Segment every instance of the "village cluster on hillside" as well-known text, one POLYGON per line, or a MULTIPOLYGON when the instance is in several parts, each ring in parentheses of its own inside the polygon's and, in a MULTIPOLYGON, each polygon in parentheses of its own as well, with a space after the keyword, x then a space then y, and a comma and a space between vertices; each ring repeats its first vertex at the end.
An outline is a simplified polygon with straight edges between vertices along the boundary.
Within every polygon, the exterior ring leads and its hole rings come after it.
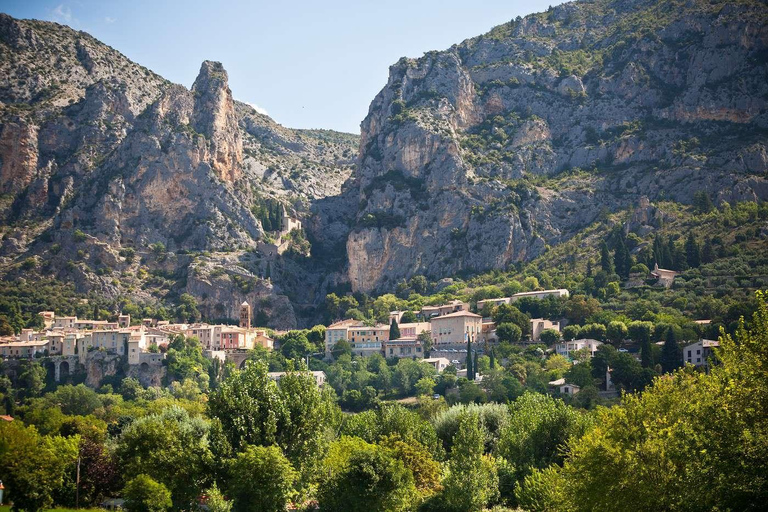
MULTIPOLYGON (((57 316, 51 311, 40 312, 45 328, 39 331, 25 329, 17 336, 0 339, 0 356, 7 359, 48 357, 54 363, 55 381, 59 381, 78 365, 85 365, 94 352, 127 357, 128 365, 143 370, 162 365, 168 343, 177 335, 198 338, 207 358, 230 362, 241 368, 250 351, 258 347, 272 351, 275 343, 265 328, 252 328, 251 306, 245 302, 240 305, 239 326, 177 323, 146 319, 133 326, 130 315, 118 315, 116 321, 86 320, 71 316, 57 316)), ((489 354, 499 339, 495 322, 491 318, 472 312, 469 302, 454 300, 442 305, 424 306, 418 311, 391 311, 388 323, 372 325, 353 319, 339 320, 325 328, 325 358, 331 360, 336 349, 346 343, 351 354, 361 357, 379 354, 387 358, 404 358, 422 360, 441 372, 450 366, 457 368, 460 376, 467 376, 468 355, 489 354)), ((595 339, 563 339, 561 322, 540 318, 530 319, 530 333, 521 343, 546 343, 553 352, 569 359, 574 359, 577 352, 593 357, 602 342, 595 339)), ((523 299, 567 298, 570 294, 565 288, 517 293, 509 297, 481 300, 476 303, 476 311, 482 312, 523 299)), ((684 346, 682 354, 683 363, 705 368, 717 342, 703 339, 684 346)), ((578 393, 579 387, 559 379, 549 384, 564 393, 578 393)), ((317 384, 325 383, 325 375, 316 371, 317 384)))
POLYGON ((251 306, 245 301, 240 307, 239 325, 210 325, 206 323, 175 323, 146 318, 137 325, 133 325, 130 315, 119 314, 116 321, 107 321, 80 319, 74 316, 56 316, 54 312, 44 311, 39 313, 43 320, 44 328, 38 331, 24 328, 18 336, 0 338, 0 356, 7 359, 48 357, 54 362, 55 380, 59 381, 78 364, 85 365, 93 353, 104 353, 127 357, 128 365, 146 369, 153 366, 161 366, 164 358, 164 349, 176 335, 193 336, 199 339, 207 357, 243 362, 248 351, 258 346, 271 350, 275 344, 265 329, 251 328, 251 306))

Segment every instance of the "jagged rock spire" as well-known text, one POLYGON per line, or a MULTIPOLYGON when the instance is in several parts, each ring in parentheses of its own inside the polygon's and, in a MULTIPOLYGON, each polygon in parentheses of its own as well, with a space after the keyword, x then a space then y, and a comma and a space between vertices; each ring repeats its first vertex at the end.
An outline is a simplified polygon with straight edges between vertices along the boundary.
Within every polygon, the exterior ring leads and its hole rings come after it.
POLYGON ((204 134, 211 143, 212 159, 212 166, 222 179, 229 182, 234 181, 240 177, 242 172, 242 141, 238 126, 234 103, 228 84, 228 75, 220 62, 204 61, 192 88, 195 98, 192 124, 197 132, 204 134))

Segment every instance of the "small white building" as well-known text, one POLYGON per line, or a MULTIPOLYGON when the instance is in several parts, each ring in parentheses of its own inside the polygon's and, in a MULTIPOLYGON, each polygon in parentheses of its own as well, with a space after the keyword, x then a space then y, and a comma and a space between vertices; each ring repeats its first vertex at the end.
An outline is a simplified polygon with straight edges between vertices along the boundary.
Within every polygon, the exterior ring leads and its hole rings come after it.
POLYGON ((580 389, 580 387, 574 384, 567 383, 559 387, 559 390, 561 394, 570 395, 574 395, 579 393, 580 389))
POLYGON ((446 358, 440 357, 435 358, 427 358, 422 361, 428 363, 435 367, 435 369, 438 373, 442 373, 447 367, 451 365, 450 361, 446 358))
POLYGON ((534 341, 539 341, 542 332, 546 329, 552 329, 560 332, 560 323, 551 321, 546 319, 531 319, 531 339, 534 341))
POLYGON ((719 341, 702 339, 683 348, 683 362, 698 367, 708 368, 709 364, 708 360, 713 356, 713 348, 719 347, 719 341))
MULTIPOLYGON (((326 378, 326 374, 322 371, 311 371, 306 373, 311 373, 313 377, 317 386, 321 387, 325 384, 326 378)), ((288 373, 286 372, 268 372, 268 377, 273 380, 278 381, 288 373)))
POLYGON ((515 294, 510 297, 510 303, 513 303, 522 298, 544 299, 550 296, 553 296, 559 298, 567 298, 569 295, 569 291, 566 289, 552 289, 550 290, 543 290, 537 291, 523 292, 515 294))
POLYGON ((581 340, 563 341, 555 345, 555 349, 556 353, 565 357, 570 358, 572 352, 584 349, 589 349, 590 357, 594 357, 597 349, 603 343, 593 339, 579 339, 581 340))

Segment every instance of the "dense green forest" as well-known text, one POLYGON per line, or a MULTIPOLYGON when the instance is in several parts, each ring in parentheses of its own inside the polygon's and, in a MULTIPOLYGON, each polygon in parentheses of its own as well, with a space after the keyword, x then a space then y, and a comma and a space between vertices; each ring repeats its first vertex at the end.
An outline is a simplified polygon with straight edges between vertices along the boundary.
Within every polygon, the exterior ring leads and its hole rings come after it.
MULTIPOLYGON (((53 506, 96 506, 109 496, 123 496, 130 511, 189 510, 202 501, 212 510, 283 510, 291 502, 300 509, 405 511, 410 510, 478 511, 483 509, 580 510, 631 508, 643 510, 759 510, 768 494, 763 463, 768 454, 766 378, 768 374, 768 295, 757 292, 753 317, 740 320, 734 335, 722 334, 716 363, 708 374, 685 367, 654 377, 641 392, 627 393, 612 407, 565 402, 528 386, 490 396, 494 403, 448 403, 429 394, 453 376, 411 374, 422 396, 408 406, 390 401, 377 402, 359 413, 342 414, 334 385, 319 388, 299 363, 285 362, 288 374, 277 382, 266 376, 270 363, 257 353, 244 369, 206 367, 197 341, 178 337, 169 348, 169 374, 175 381, 169 388, 143 388, 132 378, 101 386, 96 392, 82 385, 46 386, 45 369, 34 360, 21 364, 13 379, 0 378, 3 404, 17 419, 0 422, 0 468, 8 496, 16 510, 35 511, 53 506), (75 482, 79 459, 80 489, 75 482)), ((511 375, 517 366, 532 368, 536 350, 509 357, 511 375)), ((387 386, 405 386, 405 362, 400 362, 387 386)), ((383 360, 370 359, 367 372, 386 382, 385 373, 371 371, 383 360)), ((591 364, 605 364, 601 354, 591 364)), ((359 368, 350 379, 361 379, 359 368)))

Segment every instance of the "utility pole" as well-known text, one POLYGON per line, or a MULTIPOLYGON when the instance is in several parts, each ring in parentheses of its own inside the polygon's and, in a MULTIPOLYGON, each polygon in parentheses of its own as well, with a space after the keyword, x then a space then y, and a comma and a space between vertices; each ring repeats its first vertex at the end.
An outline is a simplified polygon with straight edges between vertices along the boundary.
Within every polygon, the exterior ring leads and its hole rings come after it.
POLYGON ((81 459, 79 455, 78 457, 77 463, 76 482, 76 509, 79 509, 79 493, 80 473, 80 467, 81 459))

